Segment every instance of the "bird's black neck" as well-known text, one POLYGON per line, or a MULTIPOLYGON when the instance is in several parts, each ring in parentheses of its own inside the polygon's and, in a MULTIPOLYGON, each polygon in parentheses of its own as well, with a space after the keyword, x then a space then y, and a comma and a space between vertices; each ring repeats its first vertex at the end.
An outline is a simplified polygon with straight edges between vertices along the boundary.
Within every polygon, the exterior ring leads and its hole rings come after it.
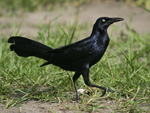
POLYGON ((108 46, 109 42, 109 37, 107 31, 107 29, 102 30, 98 29, 99 28, 94 25, 92 32, 90 37, 96 38, 98 40, 103 44, 107 46, 108 46))

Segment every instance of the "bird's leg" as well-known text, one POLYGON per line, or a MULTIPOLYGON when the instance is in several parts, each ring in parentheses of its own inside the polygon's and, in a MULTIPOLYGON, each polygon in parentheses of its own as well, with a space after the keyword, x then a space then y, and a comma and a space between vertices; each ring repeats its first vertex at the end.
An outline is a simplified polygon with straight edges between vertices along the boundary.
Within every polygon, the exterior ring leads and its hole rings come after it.
POLYGON ((87 68, 82 71, 82 75, 84 79, 85 84, 92 87, 96 87, 104 90, 104 91, 101 96, 102 98, 106 93, 106 91, 112 92, 116 92, 113 90, 109 89, 105 87, 100 86, 92 84, 89 79, 89 68, 87 68))
POLYGON ((79 100, 80 98, 78 93, 77 90, 76 82, 79 77, 81 74, 77 72, 76 72, 73 77, 73 81, 76 93, 76 100, 79 100))

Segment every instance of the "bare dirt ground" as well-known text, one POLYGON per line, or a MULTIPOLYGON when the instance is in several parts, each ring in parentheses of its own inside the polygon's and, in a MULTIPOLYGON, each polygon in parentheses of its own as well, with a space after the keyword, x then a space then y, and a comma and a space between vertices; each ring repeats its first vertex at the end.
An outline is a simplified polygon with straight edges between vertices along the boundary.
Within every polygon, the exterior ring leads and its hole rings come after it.
MULTIPOLYGON (((130 18, 133 13, 134 15, 132 24, 132 28, 141 34, 145 33, 150 32, 150 13, 147 12, 143 9, 139 7, 130 4, 126 4, 121 2, 115 2, 109 1, 107 2, 97 2, 89 4, 83 5, 79 8, 79 12, 77 17, 78 19, 78 24, 82 24, 86 22, 93 24, 97 18, 104 16, 113 17, 120 17, 124 18, 126 23, 129 23, 130 18)), ((72 6, 69 7, 67 7, 62 11, 58 10, 50 11, 51 12, 44 11, 40 11, 28 13, 24 13, 20 12, 16 13, 17 16, 15 17, 16 23, 20 23, 23 19, 23 21, 19 34, 23 34, 23 36, 27 36, 29 37, 39 35, 36 33, 40 30, 39 29, 33 26, 38 26, 40 22, 47 24, 48 22, 56 17, 60 14, 61 14, 57 21, 58 22, 62 23, 64 22, 68 23, 72 22, 75 18, 75 14, 77 10, 76 8, 72 6)), ((3 113, 52 113, 52 110, 56 111, 56 113, 60 112, 63 113, 75 113, 80 111, 75 110, 71 110, 66 106, 80 106, 80 104, 71 100, 70 101, 59 103, 44 102, 44 103, 37 101, 29 101, 19 106, 8 108, 10 109, 5 109, 5 105, 4 104, 0 104, 0 112, 3 113)), ((13 34, 13 27, 10 25, 13 25, 14 21, 13 20, 13 16, 8 16, 7 14, 0 17, 0 21, 1 29, 3 36, 8 37, 13 34)), ((103 104, 101 105, 109 105, 112 109, 115 102, 116 101, 109 101, 102 99, 103 104)), ((103 109, 100 109, 103 113, 112 112, 108 109, 107 109, 101 108, 103 109)), ((119 24, 122 28, 126 26, 123 24, 119 24)), ((89 35, 91 33, 87 32, 85 37, 89 35)))

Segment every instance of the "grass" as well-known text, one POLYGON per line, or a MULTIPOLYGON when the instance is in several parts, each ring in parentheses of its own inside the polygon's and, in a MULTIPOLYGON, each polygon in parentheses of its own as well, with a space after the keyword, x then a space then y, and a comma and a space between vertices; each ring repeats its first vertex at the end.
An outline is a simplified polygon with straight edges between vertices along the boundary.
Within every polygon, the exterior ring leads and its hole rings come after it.
MULTIPOLYGON (((119 28, 111 26, 111 30, 110 34, 111 40, 108 48, 105 54, 101 60, 95 65, 90 69, 90 78, 91 82, 103 86, 108 87, 112 89, 116 89, 125 93, 125 96, 122 96, 115 93, 107 93, 104 99, 110 101, 114 100, 117 102, 116 106, 119 106, 115 110, 108 106, 102 106, 102 101, 99 101, 101 93, 101 90, 94 88, 88 87, 85 85, 82 77, 79 78, 77 82, 78 89, 81 88, 85 89, 90 92, 90 95, 80 94, 81 100, 81 105, 78 109, 80 110, 93 111, 97 111, 101 108, 108 108, 113 112, 117 111, 134 112, 148 112, 150 109, 144 108, 149 106, 150 98, 150 67, 149 69, 150 62, 149 47, 150 35, 149 33, 141 35, 132 29, 132 17, 129 25, 125 24, 127 29, 127 33, 122 30, 121 29, 119 37, 115 37, 111 36, 112 32, 116 32, 119 28)), ((75 97, 74 88, 72 81, 72 77, 74 72, 65 71, 57 67, 52 65, 46 66, 41 68, 39 67, 44 61, 37 58, 32 57, 26 58, 18 57, 14 52, 10 52, 8 43, 6 38, 1 35, 0 42, 0 99, 1 97, 0 103, 5 103, 6 108, 12 107, 19 104, 24 101, 35 99, 33 100, 56 102, 64 102, 67 100, 74 100, 75 97)), ((33 37, 35 41, 39 41, 54 48, 74 42, 75 38, 80 36, 79 31, 82 33, 82 31, 86 30, 88 26, 81 25, 77 27, 75 23, 65 24, 55 24, 51 27, 52 21, 48 25, 44 25, 40 24, 41 31, 38 33, 38 37, 33 37), (55 30, 52 29, 55 27, 55 30)), ((14 20, 14 35, 19 35, 19 28, 17 31, 14 20)), ((74 107, 68 109, 76 109, 78 108, 74 107)))

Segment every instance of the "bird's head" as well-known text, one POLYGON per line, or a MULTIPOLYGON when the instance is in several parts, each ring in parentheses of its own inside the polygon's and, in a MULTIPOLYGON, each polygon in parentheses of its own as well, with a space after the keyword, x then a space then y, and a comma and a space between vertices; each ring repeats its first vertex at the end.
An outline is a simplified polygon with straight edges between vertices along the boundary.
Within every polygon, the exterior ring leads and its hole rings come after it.
POLYGON ((100 17, 102 18, 98 18, 94 26, 98 28, 100 31, 105 30, 107 30, 108 27, 115 22, 122 21, 125 19, 121 18, 114 18, 104 17, 100 17))

